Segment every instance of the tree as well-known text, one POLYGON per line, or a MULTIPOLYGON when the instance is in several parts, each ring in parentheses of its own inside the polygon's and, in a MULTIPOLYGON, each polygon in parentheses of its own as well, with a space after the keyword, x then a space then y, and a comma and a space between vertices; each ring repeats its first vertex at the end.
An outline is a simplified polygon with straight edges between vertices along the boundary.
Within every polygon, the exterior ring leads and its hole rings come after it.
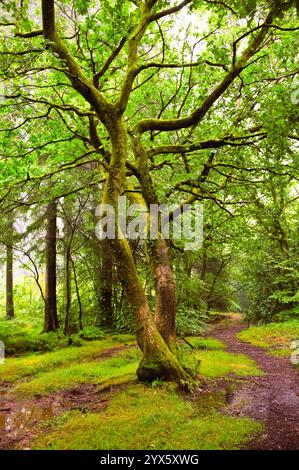
POLYGON ((13 233, 14 229, 13 228, 13 220, 11 219, 7 225, 7 233, 6 256, 6 316, 9 320, 14 317, 14 306, 13 283, 13 233))
MULTIPOLYGON (((119 197, 130 179, 137 185, 147 206, 163 202, 167 197, 155 172, 163 167, 163 180, 167 180, 167 164, 174 169, 180 168, 178 181, 169 188, 169 197, 176 201, 179 196, 179 204, 207 199, 224 208, 231 202, 225 186, 231 183, 231 176, 222 172, 234 167, 235 171, 246 172, 247 166, 243 157, 237 164, 228 158, 229 150, 224 150, 225 161, 217 161, 217 152, 207 154, 207 149, 233 149, 236 153, 240 147, 252 149, 268 137, 271 127, 253 107, 252 103, 263 90, 263 81, 274 82, 291 79, 297 72, 287 71, 284 62, 292 57, 295 48, 290 47, 286 59, 276 42, 278 35, 288 43, 294 28, 288 10, 293 2, 266 2, 246 2, 238 7, 232 2, 225 3, 185 0, 172 7, 166 2, 154 0, 117 2, 113 5, 108 1, 102 2, 98 14, 85 1, 74 2, 79 14, 85 19, 82 32, 77 27, 76 9, 74 18, 75 28, 73 41, 63 39, 62 28, 70 29, 65 16, 57 17, 53 0, 42 0, 42 29, 28 31, 28 21, 16 23, 15 35, 37 45, 26 50, 17 50, 14 56, 24 55, 29 57, 22 73, 36 74, 34 68, 41 74, 35 83, 36 91, 33 97, 23 93, 17 83, 18 93, 7 98, 9 102, 32 104, 45 111, 25 118, 25 125, 36 119, 44 119, 46 134, 55 126, 47 116, 54 110, 68 133, 64 142, 75 141, 84 145, 101 160, 106 180, 102 196, 102 203, 111 205, 117 210, 119 197), (195 48, 204 39, 195 34, 181 43, 182 54, 172 52, 172 46, 176 45, 169 32, 174 23, 174 15, 179 14, 189 5, 198 13, 210 14, 209 23, 214 29, 207 34, 210 39, 210 47, 200 53, 195 48), (98 35, 103 31, 113 42, 110 54, 97 52, 98 35), (58 103, 51 91, 45 98, 40 95, 41 78, 47 81, 50 90, 60 90, 58 103), (216 34, 223 20, 228 31, 233 24, 232 33, 223 34, 224 41, 219 45, 216 34), (154 36, 160 62, 155 62, 151 55, 150 34, 154 36), (32 58, 44 53, 44 43, 48 52, 45 60, 37 60, 36 67, 31 66, 32 58), (59 84, 65 77, 70 82, 53 86, 53 72, 59 84), (159 94, 161 80, 171 86, 159 94), (274 70, 274 77, 266 76, 269 62, 274 70), (205 189, 210 184, 219 185, 215 191, 205 189), (257 72, 260 80, 257 85, 251 83, 257 72), (188 47, 191 51, 191 61, 186 61, 188 47), (270 62, 273 57, 280 63, 277 67, 270 62), (282 78, 276 75, 281 66, 283 70, 282 78), (234 105, 243 100, 241 111, 234 105), (145 97, 151 104, 144 107, 145 97), (239 18, 246 18, 247 22, 239 22, 239 18), (271 49, 270 57, 263 53, 271 49), (178 70, 182 78, 177 82, 178 70), (291 26, 285 23, 286 15, 291 26), (263 59, 264 68, 259 66, 263 59), (64 90, 68 90, 66 99, 64 90)), ((169 244, 161 235, 158 240, 148 242, 152 268, 156 281, 156 304, 154 321, 139 275, 131 247, 126 239, 118 238, 109 242, 123 287, 135 317, 137 341, 144 354, 137 372, 140 379, 150 380, 157 377, 182 381, 191 379, 176 356, 175 313, 175 290, 169 244)), ((23 17, 35 24, 37 19, 24 10, 23 17)), ((12 65, 5 67, 5 73, 10 80, 12 65)), ((292 139, 292 133, 288 127, 284 139, 292 139)), ((61 138, 54 142, 52 136, 49 144, 61 145, 61 138)))
POLYGON ((57 202, 54 200, 48 204, 47 211, 47 223, 46 246, 46 256, 45 297, 45 306, 44 329, 45 332, 55 331, 59 326, 57 312, 57 303, 56 290, 57 278, 56 273, 57 269, 56 254, 56 241, 57 219, 57 202))

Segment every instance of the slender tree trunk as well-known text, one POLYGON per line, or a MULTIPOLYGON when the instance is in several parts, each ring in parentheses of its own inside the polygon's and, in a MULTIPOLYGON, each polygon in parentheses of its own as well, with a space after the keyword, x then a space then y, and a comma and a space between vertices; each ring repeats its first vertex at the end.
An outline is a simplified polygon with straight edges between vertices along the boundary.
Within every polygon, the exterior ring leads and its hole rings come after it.
POLYGON ((8 238, 8 242, 6 246, 6 316, 9 320, 14 317, 14 309, 13 286, 13 241, 12 243, 13 235, 13 223, 14 222, 10 221, 7 228, 8 238))
POLYGON ((202 250, 203 251, 202 256, 202 263, 201 276, 201 280, 204 281, 205 281, 207 270, 207 249, 204 242, 202 250))
POLYGON ((78 279, 76 269, 75 262, 71 256, 72 267, 73 267, 74 280, 77 298, 78 304, 78 308, 79 312, 78 315, 78 319, 79 329, 82 330, 83 328, 82 318, 83 316, 83 311, 80 293, 78 282, 78 279))
POLYGON ((112 255, 108 240, 102 240, 100 243, 100 266, 98 276, 99 281, 98 288, 98 293, 100 309, 100 325, 105 328, 111 329, 114 323, 113 306, 112 302, 113 296, 113 283, 112 260, 112 255))
POLYGON ((226 265, 224 260, 222 260, 219 268, 215 274, 210 288, 207 300, 207 311, 209 312, 211 308, 212 298, 218 279, 223 270, 226 265))
MULTIPOLYGON (((92 240, 91 243, 91 247, 93 251, 95 260, 95 267, 93 273, 94 284, 98 305, 97 324, 101 327, 109 329, 112 329, 114 325, 114 317, 115 311, 113 303, 113 254, 108 240, 97 240, 95 244, 92 240)), ((93 213, 95 214, 98 203, 98 199, 95 199, 95 195, 93 195, 93 213)), ((94 215, 94 223, 97 224, 97 219, 94 215)), ((97 193, 96 197, 100 197, 97 193)))
POLYGON ((57 281, 56 276, 56 241, 57 219, 57 205, 56 201, 53 201, 48 204, 47 211, 47 215, 46 256, 46 267, 45 306, 44 329, 45 332, 55 331, 59 327, 57 312, 57 308, 56 285, 57 281))
MULTIPOLYGON (((71 254, 70 249, 72 248, 68 245, 66 249, 65 258, 65 267, 64 271, 65 281, 65 310, 64 329, 64 333, 66 336, 71 334, 73 333, 71 325, 71 269, 71 254)), ((68 244, 68 239, 67 242, 68 244)))
POLYGON ((65 203, 64 206, 65 221, 64 224, 64 239, 65 243, 64 264, 64 299, 65 297, 64 306, 64 334, 67 336, 74 334, 78 331, 78 327, 73 317, 72 306, 72 245, 74 233, 74 229, 71 225, 70 220, 70 211, 67 203, 65 203))

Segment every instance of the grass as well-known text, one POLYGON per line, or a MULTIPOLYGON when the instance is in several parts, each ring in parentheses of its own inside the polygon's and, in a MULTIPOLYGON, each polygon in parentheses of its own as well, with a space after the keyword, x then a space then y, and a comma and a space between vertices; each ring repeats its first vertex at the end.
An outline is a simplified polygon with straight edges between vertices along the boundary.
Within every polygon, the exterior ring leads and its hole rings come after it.
POLYGON ((223 343, 216 339, 212 338, 192 337, 188 337, 187 339, 190 344, 196 349, 213 350, 221 349, 225 349, 227 347, 223 343))
POLYGON ((182 351, 182 360, 186 367, 208 378, 220 377, 230 374, 242 376, 256 376, 264 374, 257 366, 254 360, 243 354, 235 354, 225 351, 226 345, 214 338, 190 337, 189 336, 188 341, 195 348, 191 350, 188 346, 184 344, 181 349, 182 351))
POLYGON ((67 346, 68 342, 62 333, 47 333, 41 334, 43 326, 40 320, 31 320, 18 318, 7 320, 5 317, 0 319, 0 340, 4 342, 6 355, 18 355, 34 351, 45 351, 67 346))
MULTIPOLYGON (((35 449, 172 449, 235 449, 244 444, 255 434, 261 431, 262 425, 249 418, 238 418, 226 415, 222 409, 226 406, 223 393, 208 394, 191 403, 176 393, 173 386, 161 383, 150 386, 135 383, 113 397, 106 410, 99 413, 82 413, 78 410, 69 411, 38 427, 39 434, 32 444, 35 449)), ((13 385, 10 391, 10 398, 33 398, 37 396, 43 396, 74 388, 82 384, 96 384, 99 390, 112 384, 116 385, 130 382, 134 379, 141 354, 137 348, 121 350, 113 357, 101 357, 101 352, 131 343, 133 338, 128 335, 114 335, 98 340, 86 341, 79 347, 72 346, 43 354, 31 354, 21 357, 6 359, 6 363, 0 367, 0 381, 10 381, 13 385)), ((207 377, 217 377, 229 374, 242 375, 257 375, 261 373, 253 361, 245 356, 228 353, 222 343, 212 338, 188 337, 195 349, 182 345, 182 354, 189 362, 200 363, 200 373, 207 377)))
MULTIPOLYGON (((15 384, 10 393, 16 397, 24 397, 45 396, 53 393, 72 388, 84 383, 104 384, 113 380, 130 380, 134 378, 140 357, 140 352, 136 349, 119 351, 115 357, 101 357, 101 351, 120 347, 131 342, 132 337, 128 335, 117 335, 98 341, 86 342, 80 347, 70 347, 55 351, 37 355, 28 355, 20 358, 6 359, 6 363, 0 367, 0 380, 11 382, 15 384)), ((186 366, 208 378, 224 376, 230 374, 245 376, 250 375, 258 375, 262 373, 251 359, 244 355, 236 355, 223 350, 224 346, 221 342, 211 338, 199 338, 188 338, 196 349, 191 350, 188 346, 182 346, 182 357, 186 366)))
POLYGON ((291 355, 290 345, 293 340, 299 340, 299 320, 292 320, 290 321, 275 323, 271 323, 266 325, 252 326, 248 329, 238 333, 238 338, 243 341, 251 343, 252 345, 267 349, 272 355, 286 357, 291 355))
POLYGON ((5 352, 6 356, 21 356, 25 354, 29 354, 35 352, 44 352, 53 351, 65 348, 70 345, 77 346, 81 346, 85 340, 91 341, 98 340, 103 340, 107 338, 122 342, 124 337, 134 339, 132 335, 115 334, 111 336, 101 329, 94 326, 88 326, 78 333, 69 337, 65 337, 62 331, 58 331, 49 333, 42 333, 43 327, 42 319, 38 319, 34 320, 25 316, 23 318, 19 316, 13 319, 8 320, 4 317, 0 318, 0 341, 3 341, 5 345, 5 352))
POLYGON ((107 349, 120 347, 132 342, 132 337, 128 335, 117 335, 98 341, 86 342, 80 347, 72 346, 55 351, 42 354, 34 354, 28 355, 18 358, 6 358, 5 364, 0 367, 0 380, 11 382, 14 382, 20 379, 36 375, 41 373, 50 371, 55 368, 65 365, 81 361, 95 358, 107 349))
POLYGON ((85 383, 103 384, 105 382, 120 377, 127 377, 128 380, 134 378, 137 367, 140 357, 136 350, 121 351, 116 357, 98 361, 95 360, 77 363, 73 363, 66 367, 59 367, 47 372, 42 372, 32 379, 26 382, 20 382, 11 390, 10 395, 18 397, 24 397, 43 396, 66 389, 70 389, 80 384, 85 383))
MULTIPOLYGON (((72 351, 72 360, 69 364, 61 362, 63 360, 62 353, 66 351, 60 351, 61 354, 52 353, 56 361, 55 365, 51 352, 44 361, 42 355, 40 364, 34 364, 36 375, 26 381, 18 382, 10 392, 13 396, 24 397, 44 396, 59 391, 72 388, 84 383, 103 384, 117 378, 133 379, 140 359, 140 352, 135 349, 120 351, 116 357, 102 359, 97 361, 94 357, 92 361, 92 353, 100 350, 85 347, 86 358, 87 353, 91 354, 88 360, 82 362, 83 354, 80 358, 80 363, 74 361, 75 357, 78 357, 76 353, 84 348, 77 348, 72 351)), ((243 376, 252 375, 261 375, 262 373, 253 360, 244 355, 236 355, 220 350, 199 350, 186 353, 184 357, 187 366, 191 367, 200 361, 199 373, 208 378, 220 377, 230 374, 243 376)), ((24 376, 24 369, 13 369, 10 365, 10 373, 17 377, 24 376)), ((30 371, 30 362, 26 367, 25 358, 21 360, 26 372, 30 371)))
POLYGON ((252 435, 261 431, 262 427, 260 423, 248 418, 236 418, 222 414, 218 411, 214 410, 207 414, 201 414, 197 407, 176 394, 169 386, 155 389, 138 384, 133 387, 121 392, 112 399, 106 411, 99 414, 92 413, 82 414, 78 412, 68 413, 65 417, 61 417, 52 423, 53 429, 39 436, 33 443, 33 449, 86 450, 102 450, 106 449, 139 450, 157 449, 162 450, 170 449, 175 450, 236 449, 241 445, 246 443, 252 435))
POLYGON ((200 361, 200 366, 199 370, 202 375, 209 378, 224 376, 230 374, 241 376, 258 376, 263 374, 256 364, 254 360, 243 354, 234 354, 219 350, 215 350, 213 351, 197 351, 195 354, 195 358, 200 361))

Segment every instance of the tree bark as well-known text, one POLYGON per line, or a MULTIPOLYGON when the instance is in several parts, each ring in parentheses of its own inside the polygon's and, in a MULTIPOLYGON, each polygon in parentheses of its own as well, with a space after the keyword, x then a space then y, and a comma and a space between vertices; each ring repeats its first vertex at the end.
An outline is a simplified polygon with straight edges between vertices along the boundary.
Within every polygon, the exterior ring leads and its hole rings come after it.
POLYGON ((44 330, 44 332, 49 332, 54 331, 59 328, 59 324, 58 320, 57 311, 56 282, 57 284, 56 273, 56 241, 57 219, 57 205, 56 201, 53 201, 48 204, 47 211, 47 223, 46 246, 46 258, 45 301, 44 330))
POLYGON ((75 262, 73 258, 71 256, 72 269, 73 267, 74 280, 76 292, 78 304, 78 320, 79 330, 83 330, 83 322, 82 324, 83 310, 82 304, 79 287, 77 274, 75 262))
POLYGON ((65 336, 70 335, 73 333, 71 325, 71 269, 71 257, 70 246, 67 246, 65 256, 65 267, 64 271, 65 275, 64 281, 65 280, 65 308, 64 331, 65 336))
MULTIPOLYGON (((155 279, 156 298, 155 317, 155 321, 159 332, 170 349, 175 353, 176 347, 175 321, 176 317, 176 306, 175 287, 171 262, 169 251, 169 247, 167 242, 160 233, 158 240, 151 240, 149 244, 150 253, 152 261, 152 268, 155 279)), ((135 156, 138 162, 139 178, 142 194, 148 208, 153 204, 159 204, 158 200, 150 174, 148 163, 148 159, 144 148, 141 143, 140 138, 134 136, 132 139, 135 156)))
POLYGON ((154 252, 155 273, 156 281, 156 294, 155 317, 155 321, 159 332, 166 343, 171 350, 174 351, 176 347, 175 321, 176 317, 176 304, 175 287, 172 268, 169 253, 169 248, 167 242, 161 238, 155 241, 154 252))
MULTIPOLYGON (((94 263, 93 272, 93 279, 97 302, 98 304, 98 312, 96 321, 98 326, 109 329, 112 329, 114 325, 114 318, 113 291, 113 269, 112 271, 113 254, 108 240, 95 240, 91 237, 90 241, 90 245, 93 252, 94 263)), ((97 219, 95 215, 98 202, 99 193, 95 193, 92 198, 92 207, 94 216, 93 223, 97 224, 97 219)))
POLYGON ((72 286, 72 275, 71 270, 72 260, 71 256, 72 242, 73 235, 72 228, 70 224, 68 216, 69 216, 68 207, 66 203, 64 205, 64 212, 65 216, 64 225, 64 240, 65 244, 64 253, 64 334, 67 336, 73 334, 75 330, 72 320, 71 315, 72 315, 71 308, 72 286))
POLYGON ((98 292, 100 311, 100 326, 109 329, 113 328, 114 320, 112 300, 113 298, 113 286, 112 259, 112 255, 109 244, 107 240, 102 240, 100 243, 100 263, 98 280, 99 282, 98 288, 98 292))
POLYGON ((9 319, 14 318, 14 308, 13 285, 13 246, 12 242, 13 234, 13 223, 12 221, 8 223, 7 231, 9 239, 6 246, 6 317, 9 319))
MULTIPOLYGON (((137 271, 131 249, 126 239, 118 236, 113 240, 109 240, 118 269, 119 276, 124 288, 127 299, 133 311, 136 322, 136 333, 137 341, 143 353, 142 359, 137 370, 137 374, 140 380, 150 381, 159 378, 166 380, 174 380, 180 382, 190 382, 190 377, 181 364, 176 356, 171 351, 159 332, 151 314, 149 306, 142 286, 137 271)), ((118 200, 124 182, 125 174, 125 165, 127 153, 127 136, 121 119, 114 116, 107 126, 111 138, 112 150, 109 172, 103 194, 102 200, 103 204, 111 204, 114 208, 117 214, 118 200)), ((117 226, 116 234, 119 234, 117 226)))

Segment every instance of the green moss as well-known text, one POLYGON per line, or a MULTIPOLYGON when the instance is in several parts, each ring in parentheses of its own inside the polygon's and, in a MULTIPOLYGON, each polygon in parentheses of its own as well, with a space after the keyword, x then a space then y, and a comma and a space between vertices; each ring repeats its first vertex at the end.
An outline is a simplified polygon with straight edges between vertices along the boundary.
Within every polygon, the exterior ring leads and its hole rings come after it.
POLYGON ((0 380, 13 382, 23 378, 49 371, 60 366, 78 362, 84 360, 91 360, 101 354, 101 352, 107 349, 120 347, 130 343, 131 336, 127 335, 118 335, 115 339, 112 337, 98 341, 88 342, 80 347, 71 347, 65 348, 52 352, 45 353, 41 355, 29 355, 19 358, 8 358, 5 360, 5 364, 0 367, 0 380))
POLYGON ((269 351, 270 355, 271 355, 275 357, 290 357, 292 353, 292 350, 290 349, 286 349, 282 348, 284 349, 270 349, 269 351))
POLYGON ((198 397, 194 404, 201 415, 205 415, 211 413, 211 411, 214 411, 225 407, 226 403, 226 394, 225 390, 220 392, 214 393, 204 393, 198 397))
POLYGON ((138 364, 139 354, 136 350, 129 350, 121 352, 115 357, 97 362, 95 361, 72 364, 67 367, 60 367, 46 373, 42 373, 31 380, 17 384, 11 391, 11 395, 21 397, 43 396, 65 389, 69 389, 83 383, 89 383, 102 384, 114 378, 126 376, 128 380, 134 378, 136 369, 138 364))
POLYGON ((25 319, 16 318, 8 320, 5 318, 0 318, 0 340, 4 342, 5 346, 6 355, 18 355, 35 351, 47 351, 68 346, 68 339, 64 337, 62 333, 58 332, 52 333, 45 333, 41 334, 43 327, 41 320, 36 320, 36 321, 25 319))
POLYGON ((280 349, 289 350, 292 340, 299 339, 299 320, 293 320, 285 322, 274 323, 258 326, 253 326, 248 329, 242 331, 236 336, 241 340, 266 349, 278 350, 280 349))
POLYGON ((199 370, 202 375, 206 377, 218 377, 233 374, 239 376, 255 376, 262 375, 263 373, 252 359, 245 355, 241 354, 234 354, 219 350, 213 351, 197 351, 195 354, 196 359, 200 361, 200 368, 199 370))
POLYGON ((74 413, 55 423, 56 427, 51 431, 40 436, 33 442, 33 449, 86 449, 90 450, 113 449, 170 449, 174 450, 189 449, 235 449, 246 442, 254 434, 261 431, 261 425, 252 419, 246 418, 238 418, 222 415, 218 412, 203 413, 194 405, 180 397, 169 387, 154 389, 140 385, 136 385, 122 392, 113 398, 106 411, 100 414, 86 414, 74 413))
POLYGON ((216 339, 212 338, 192 337, 188 337, 187 339, 190 344, 196 349, 204 349, 211 350, 224 349, 227 347, 223 343, 216 339))

